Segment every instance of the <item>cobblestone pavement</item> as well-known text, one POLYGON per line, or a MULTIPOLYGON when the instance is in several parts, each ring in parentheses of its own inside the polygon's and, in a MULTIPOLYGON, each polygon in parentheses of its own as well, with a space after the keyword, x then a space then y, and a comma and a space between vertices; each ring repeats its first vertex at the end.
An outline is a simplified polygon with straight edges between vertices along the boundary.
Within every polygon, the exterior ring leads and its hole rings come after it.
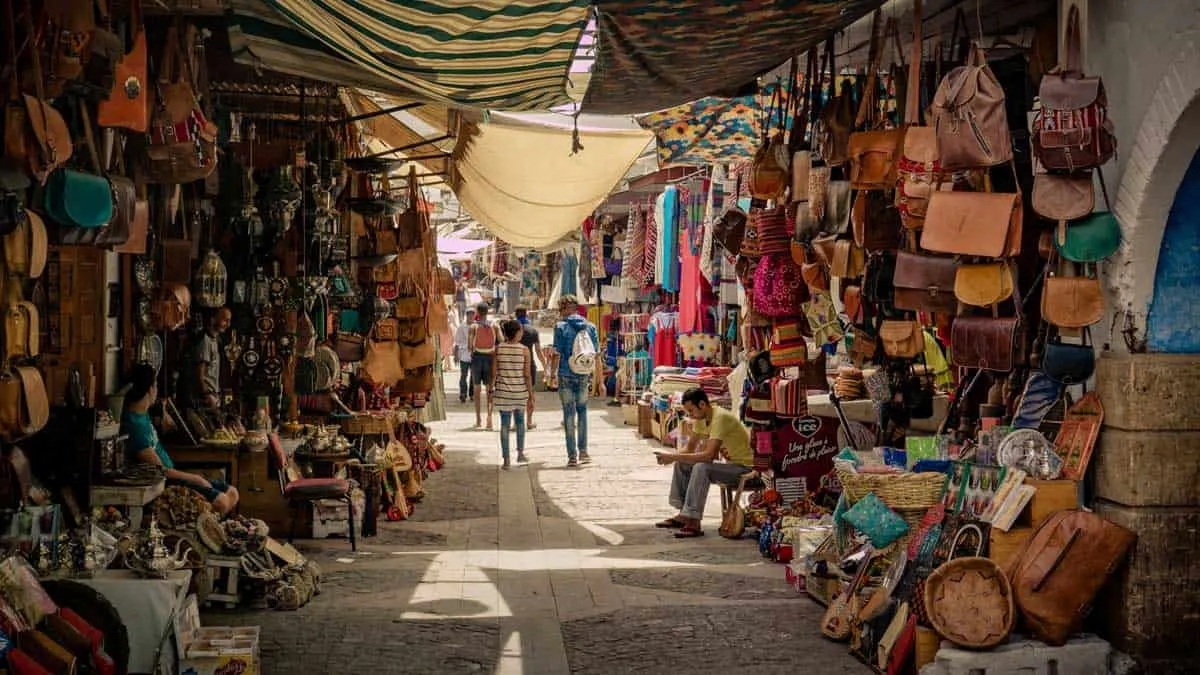
POLYGON ((497 433, 472 430, 474 406, 456 403, 457 374, 447 374, 449 419, 432 425, 436 437, 447 444, 447 467, 426 481, 427 496, 410 521, 395 523, 380 520, 379 536, 362 542, 354 555, 345 540, 297 541, 299 548, 320 563, 325 574, 323 593, 298 612, 206 610, 206 625, 261 625, 263 673, 297 675, 357 673, 632 673, 636 672, 745 673, 808 672, 822 674, 867 672, 842 646, 823 640, 817 627, 822 608, 785 585, 782 567, 762 560, 751 541, 726 541, 715 534, 719 521, 719 491, 711 490, 704 538, 680 541, 651 524, 673 513, 665 501, 671 470, 656 466, 651 452, 657 444, 637 439, 619 411, 593 399, 589 416, 591 466, 567 470, 557 395, 538 394, 537 429, 530 432, 526 443, 532 464, 501 472, 497 433))

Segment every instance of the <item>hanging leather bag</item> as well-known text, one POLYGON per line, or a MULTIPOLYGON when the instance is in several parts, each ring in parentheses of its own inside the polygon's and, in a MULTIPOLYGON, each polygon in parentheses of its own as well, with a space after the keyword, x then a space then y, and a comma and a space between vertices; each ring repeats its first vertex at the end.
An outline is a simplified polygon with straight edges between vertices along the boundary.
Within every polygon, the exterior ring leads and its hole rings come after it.
POLYGON ((1089 331, 1084 329, 1082 344, 1073 344, 1063 343, 1060 337, 1056 337, 1045 345, 1045 350, 1042 356, 1041 369, 1050 378, 1056 382, 1065 385, 1085 383, 1094 373, 1095 365, 1095 347, 1089 344, 1088 335, 1089 331))
POLYGON ((345 332, 339 332, 335 340, 334 350, 339 360, 344 363, 350 363, 362 361, 365 355, 365 338, 361 335, 345 332))
POLYGON ((1020 319, 1016 317, 1004 318, 980 317, 959 317, 954 320, 951 331, 951 352, 953 364, 958 367, 999 372, 1010 372, 1018 361, 1023 338, 1020 319))
POLYGON ((920 323, 916 321, 900 320, 884 320, 881 325, 879 331, 879 337, 886 355, 892 358, 901 359, 912 359, 924 353, 925 346, 923 329, 920 323))
POLYGON ((4 237, 3 241, 5 264, 9 272, 26 278, 33 279, 40 277, 44 270, 47 258, 48 240, 46 229, 41 217, 33 211, 27 211, 27 215, 16 229, 4 237))
MULTIPOLYGON (((912 47, 905 91, 904 122, 906 128, 901 156, 898 161, 898 180, 895 197, 903 226, 911 230, 919 230, 923 225, 929 197, 941 168, 938 159, 938 150, 935 128, 921 125, 920 94, 920 74, 923 56, 922 21, 914 21, 912 47)), ((914 5, 914 14, 919 15, 918 5, 914 5)))
POLYGON ((5 316, 4 329, 5 354, 7 360, 22 360, 36 357, 39 353, 39 313, 37 307, 32 303, 19 300, 10 304, 5 316))
POLYGON ((393 319, 383 319, 375 324, 365 344, 365 354, 362 360, 361 370, 369 382, 377 386, 393 386, 403 378, 405 374, 400 358, 400 345, 395 341, 396 332, 393 319))
POLYGON ((892 199, 887 193, 877 190, 861 191, 857 194, 851 216, 854 238, 857 245, 871 252, 897 249, 899 247, 902 227, 899 212, 892 199))
POLYGON ((0 436, 11 442, 38 432, 46 425, 49 415, 49 403, 44 382, 37 368, 30 366, 18 366, 10 373, 0 376, 0 436))
MULTIPOLYGON (((831 99, 823 110, 818 129, 818 151, 829 167, 837 167, 845 165, 849 160, 849 143, 855 120, 854 98, 853 87, 849 81, 843 81, 839 93, 831 99)), ((837 73, 831 69, 831 77, 830 92, 836 87, 837 73)))
POLYGON ((849 279, 861 276, 865 268, 866 261, 865 252, 852 241, 843 239, 835 242, 833 257, 830 263, 830 272, 832 276, 849 279))
POLYGON ((1045 520, 1012 558, 1006 569, 1012 585, 1015 600, 1025 624, 1034 638, 1053 646, 1063 645, 1078 630, 1091 608, 1097 594, 1120 565, 1137 540, 1136 534, 1093 513, 1072 509, 1055 512, 1045 520))
POLYGON ((721 536, 728 539, 738 539, 744 534, 746 514, 741 501, 747 480, 758 475, 750 471, 739 478, 737 489, 730 503, 722 515, 722 519, 718 531, 721 536))
POLYGON ((147 250, 150 217, 149 212, 149 203, 144 194, 140 192, 133 204, 132 213, 129 229, 129 235, 126 241, 121 244, 114 245, 113 252, 138 255, 144 255, 147 250))
POLYGON ((148 49, 141 8, 141 0, 133 0, 130 5, 129 29, 134 35, 131 49, 116 65, 113 84, 108 99, 98 103, 97 121, 100 126, 122 128, 143 134, 149 129, 148 80, 148 49))
POLYGON ((437 357, 437 351, 433 340, 427 339, 416 346, 399 343, 399 357, 401 365, 407 372, 435 364, 437 357))
POLYGON ((995 263, 967 264, 958 266, 954 286, 954 293, 957 300, 967 305, 979 307, 994 307, 1013 295, 1014 289, 1014 281, 1011 266, 1007 263, 995 263))
POLYGON ((958 308, 954 292, 958 263, 954 258, 922 255, 906 251, 898 251, 893 281, 895 297, 894 301, 896 309, 910 311, 922 311, 946 314, 954 314, 958 308))
POLYGON ((1058 223, 1062 223, 1064 228, 1066 222, 1087 216, 1094 210, 1095 202, 1092 174, 1089 170, 1077 173, 1067 174, 1035 174, 1031 196, 1031 207, 1039 216, 1058 223))
POLYGON ((1080 328, 1092 325, 1100 321, 1104 314, 1103 290, 1099 278, 1086 275, 1072 277, 1048 275, 1044 281, 1041 310, 1043 318, 1051 324, 1063 328, 1080 328))
POLYGON ((1017 256, 1020 251, 1022 236, 1023 213, 1020 194, 1007 193, 951 192, 936 190, 931 194, 920 247, 933 252, 996 258, 1017 256))
POLYGON ((986 168, 1006 163, 1012 159, 1012 145, 1005 105, 1005 94, 998 80, 987 64, 986 53, 977 43, 972 50, 968 63, 951 71, 941 82, 932 103, 933 123, 937 139, 940 166, 945 170, 986 168))
POLYGON ((713 240, 718 244, 732 257, 740 254, 748 216, 738 208, 732 208, 725 212, 713 225, 713 240))
POLYGON ((882 36, 878 32, 881 11, 877 10, 874 16, 868 68, 864 95, 860 103, 857 124, 862 130, 852 133, 848 138, 849 176, 853 188, 857 190, 892 190, 898 181, 898 166, 904 141, 905 128, 885 129, 879 114, 879 92, 878 73, 880 69, 881 40, 895 31, 895 18, 889 18, 882 36))
MULTIPOLYGON (((166 37, 157 86, 157 97, 149 131, 149 144, 147 148, 146 182, 162 184, 183 184, 206 178, 217 166, 216 141, 216 127, 208 119, 200 107, 193 88, 194 77, 188 65, 189 61, 182 46, 179 28, 172 25, 166 37)), ((194 40, 195 28, 187 28, 188 45, 194 40)))
POLYGON ((1066 44, 1066 61, 1042 77, 1039 89, 1041 108, 1033 118, 1032 149, 1044 168, 1054 171, 1071 171, 1099 167, 1108 161, 1115 153, 1117 145, 1113 124, 1108 115, 1106 92, 1101 78, 1085 76, 1082 70, 1079 6, 1072 4, 1068 14, 1066 44))
MULTIPOLYGON (((6 146, 10 156, 22 157, 26 160, 31 172, 40 184, 45 184, 50 174, 70 160, 74 150, 68 125, 62 115, 50 105, 45 91, 40 58, 41 47, 30 37, 35 95, 21 94, 25 115, 6 121, 6 146), (23 150, 13 147, 19 143, 25 144, 23 150), (20 132, 16 131, 22 121, 25 125, 20 132)), ((32 7, 26 2, 24 14, 24 24, 27 36, 37 35, 32 19, 32 7)), ((14 96, 18 93, 18 77, 14 76, 9 78, 14 96)), ((10 26, 14 26, 11 12, 13 3, 8 3, 10 26)), ((12 51, 12 63, 16 73, 16 56, 12 51)))

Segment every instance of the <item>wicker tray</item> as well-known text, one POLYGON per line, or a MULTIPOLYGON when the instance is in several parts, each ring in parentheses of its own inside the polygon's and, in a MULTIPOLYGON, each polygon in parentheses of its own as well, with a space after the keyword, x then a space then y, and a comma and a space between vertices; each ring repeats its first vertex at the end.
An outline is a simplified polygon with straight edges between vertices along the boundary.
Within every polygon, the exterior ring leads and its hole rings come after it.
POLYGON ((848 505, 852 505, 872 491, 891 508, 895 510, 914 510, 927 509, 939 501, 945 484, 945 475, 938 473, 918 473, 876 474, 856 473, 841 470, 837 471, 848 505))
POLYGON ((966 557, 951 560, 938 568, 927 578, 924 599, 927 616, 934 629, 946 639, 962 647, 981 649, 991 648, 1004 642, 1014 628, 1016 615, 1010 582, 1000 567, 992 560, 981 557, 966 557))

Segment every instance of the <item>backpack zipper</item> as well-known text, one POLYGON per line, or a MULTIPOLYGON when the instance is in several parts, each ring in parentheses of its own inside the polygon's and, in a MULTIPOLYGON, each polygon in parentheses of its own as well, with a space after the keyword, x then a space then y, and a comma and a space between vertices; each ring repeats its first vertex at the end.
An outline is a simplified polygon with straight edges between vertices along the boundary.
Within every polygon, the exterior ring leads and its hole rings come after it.
POLYGON ((992 152, 988 143, 978 126, 974 115, 968 112, 967 121, 977 141, 987 156, 992 156, 992 152))

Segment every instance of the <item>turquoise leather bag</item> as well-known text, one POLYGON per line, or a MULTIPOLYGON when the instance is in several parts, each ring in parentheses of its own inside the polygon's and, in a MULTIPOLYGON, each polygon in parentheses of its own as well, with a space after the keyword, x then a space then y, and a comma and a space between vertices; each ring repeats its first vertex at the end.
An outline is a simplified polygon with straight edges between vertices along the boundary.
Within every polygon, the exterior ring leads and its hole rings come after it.
POLYGON ((87 229, 98 229, 108 224, 113 216, 113 198, 112 187, 105 177, 72 170, 59 169, 52 174, 46 184, 44 203, 47 215, 59 225, 87 229))
POLYGON ((1084 263, 1098 262, 1107 258, 1117 251, 1121 242, 1121 228, 1118 220, 1110 211, 1093 213, 1082 219, 1071 221, 1066 228, 1065 241, 1059 242, 1056 237, 1056 245, 1060 253, 1066 260, 1084 263))

